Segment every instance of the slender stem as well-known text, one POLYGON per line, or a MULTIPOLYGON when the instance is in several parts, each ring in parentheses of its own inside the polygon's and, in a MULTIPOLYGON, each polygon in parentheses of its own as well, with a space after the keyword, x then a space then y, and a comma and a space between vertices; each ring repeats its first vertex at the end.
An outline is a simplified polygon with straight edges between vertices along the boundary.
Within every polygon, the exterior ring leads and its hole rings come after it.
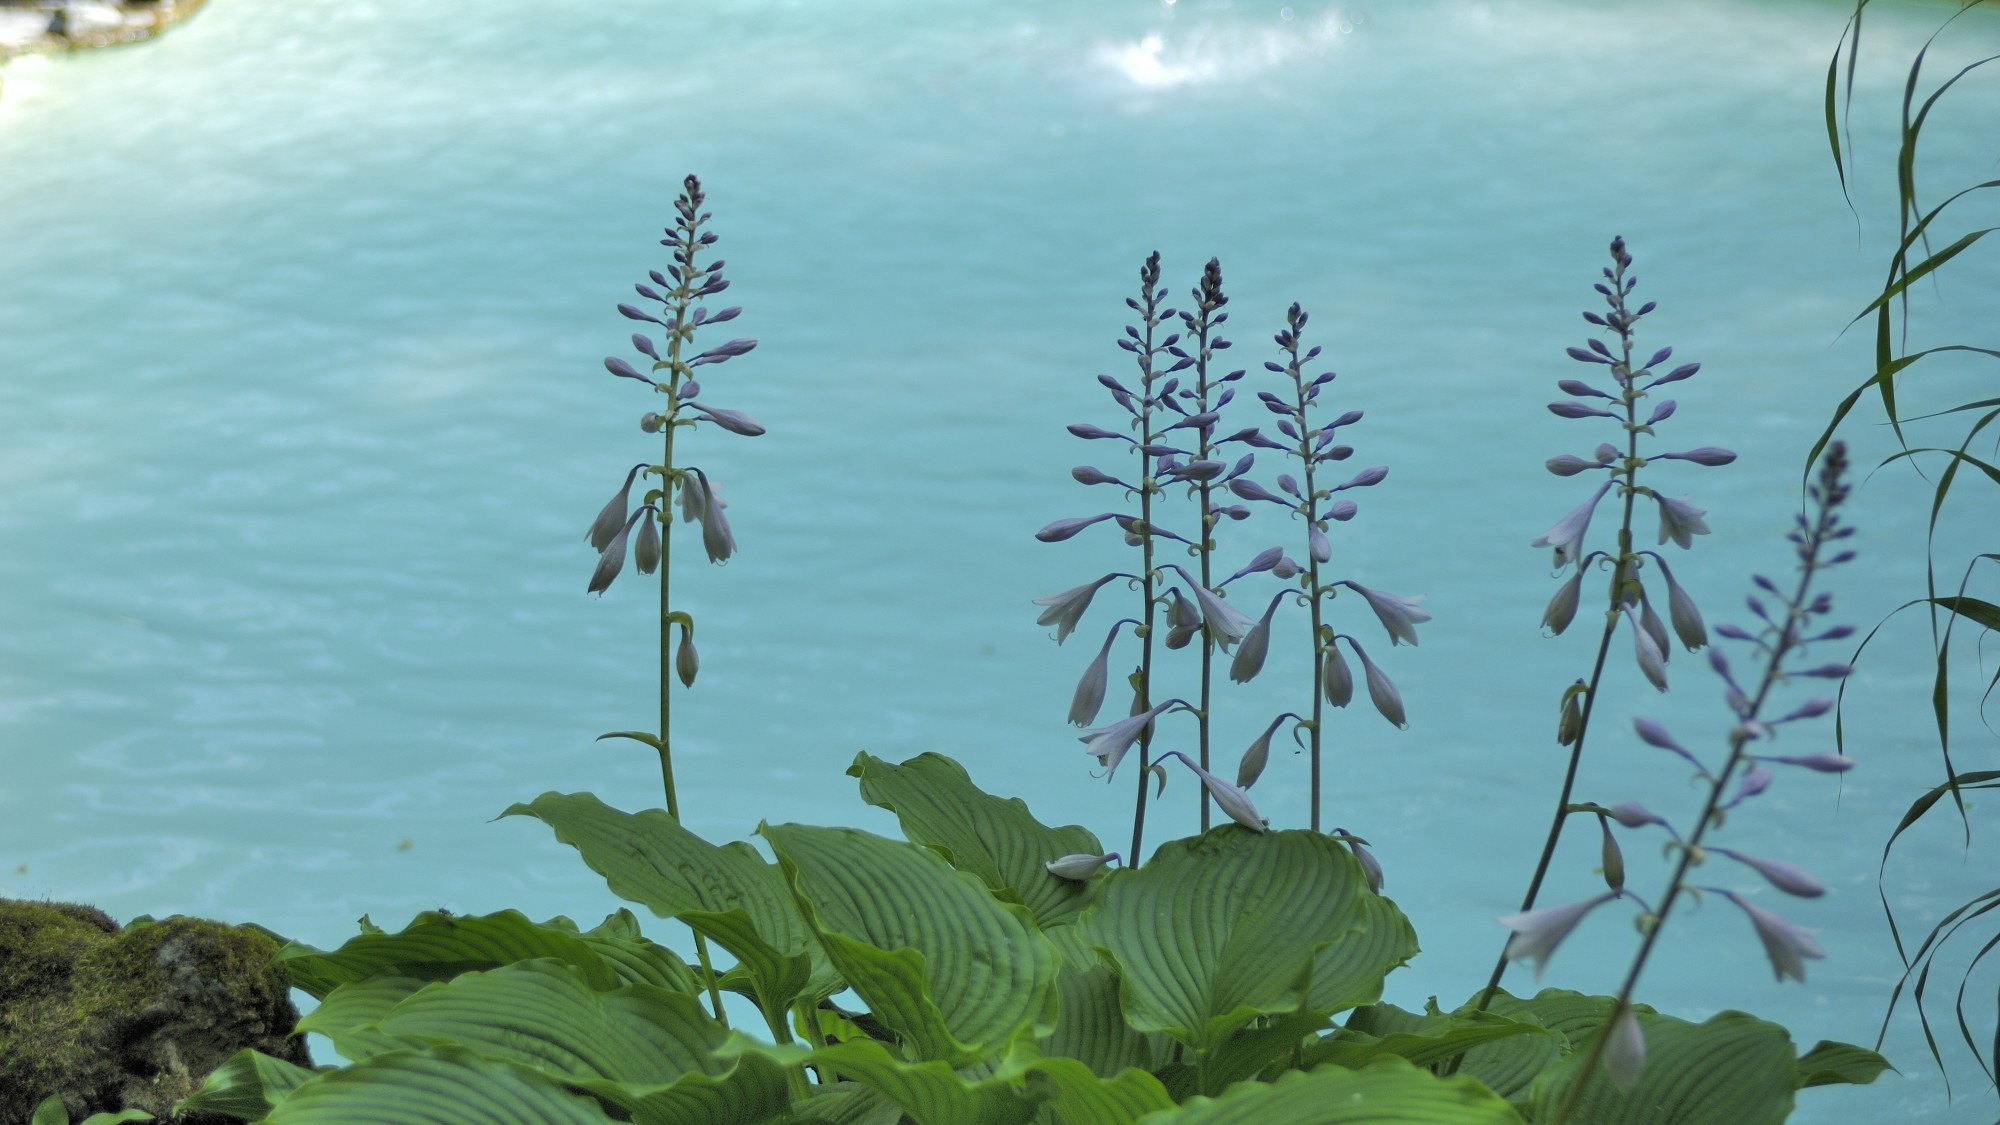
MULTIPOLYGON (((1796 642, 1801 613, 1814 570, 1814 560, 1810 554, 1801 569, 1799 584, 1789 604, 1785 626, 1779 630, 1756 694, 1741 713, 1742 719, 1730 734, 1730 754, 1721 771, 1715 775, 1698 821, 1680 848, 1678 858, 1655 916, 1648 925, 1602 1033, 1595 1038, 1583 1065, 1565 1096, 1551 1125, 1561 1125, 1570 1115, 1591 1078, 1610 1038, 1610 1019, 1630 1003, 1633 992, 1669 914, 1682 892, 1687 870, 1703 856, 1701 845, 1707 832, 1719 822, 1717 814, 1724 793, 1737 768, 1744 762, 1748 737, 1744 727, 1755 721, 1769 694, 1781 678, 1781 662, 1796 642)), ((1811 545, 1814 555, 1828 527, 1827 509, 1823 509, 1811 545)))
MULTIPOLYGON (((1154 537, 1152 533, 1152 500, 1158 488, 1154 476, 1154 458, 1144 448, 1153 444, 1152 416, 1154 336, 1158 324, 1156 288, 1147 271, 1142 269, 1142 310, 1146 330, 1137 355, 1141 373, 1140 411, 1141 439, 1139 445, 1141 476, 1140 482, 1142 569, 1142 590, 1144 601, 1142 655, 1135 703, 1137 712, 1151 708, 1150 694, 1154 647, 1157 576, 1154 564, 1154 537)), ((1151 760, 1152 726, 1142 729, 1137 746, 1139 757, 1131 850, 1124 861, 1129 869, 1141 865, 1147 789, 1151 760)), ((1157 254, 1148 264, 1157 267, 1157 254)))
POLYGON ((1300 436, 1296 454, 1300 458, 1303 483, 1303 513, 1308 529, 1306 582, 1311 620, 1311 640, 1313 647, 1312 681, 1309 689, 1313 702, 1310 741, 1310 829, 1316 833, 1321 830, 1323 691, 1321 686, 1326 655, 1321 646, 1323 589, 1319 561, 1311 549, 1310 535, 1318 520, 1317 496, 1314 472, 1315 460, 1311 431, 1307 425, 1307 383, 1300 368, 1297 334, 1295 330, 1288 345, 1288 371, 1294 381, 1295 397, 1294 423, 1300 436))
MULTIPOLYGON (((1636 474, 1640 461, 1636 450, 1639 430, 1636 416, 1639 392, 1633 384, 1631 321, 1624 318, 1624 263, 1616 265, 1612 285, 1620 341, 1621 359, 1613 368, 1614 375, 1622 372, 1621 402, 1624 410, 1627 445, 1625 464, 1612 470, 1614 479, 1623 475, 1622 517, 1617 537, 1618 552, 1612 570, 1605 624, 1583 694, 1577 730, 1548 833, 1520 908, 1521 913, 1532 910, 1549 869, 1572 806, 1573 793, 1610 646, 1618 624, 1627 577, 1636 563, 1631 532, 1637 497, 1636 474)), ((1475 1006, 1481 1012, 1489 1006, 1510 964, 1503 949, 1475 1006)))
MULTIPOLYGON (((1211 692, 1215 644, 1205 628, 1202 635, 1200 698, 1198 717, 1198 757, 1202 770, 1210 771, 1211 692)), ((1209 343, 1209 309, 1198 291, 1195 382, 1197 414, 1208 412, 1208 368, 1211 358, 1209 343)), ((1211 533, 1214 521, 1211 511, 1211 483, 1205 480, 1198 482, 1200 581, 1204 588, 1213 590, 1212 557, 1214 542, 1211 533)), ((1206 785, 1195 786, 1199 794, 1199 828, 1204 833, 1211 827, 1211 798, 1206 785)), ((1210 458, 1213 427, 1198 427, 1197 460, 1210 458)))

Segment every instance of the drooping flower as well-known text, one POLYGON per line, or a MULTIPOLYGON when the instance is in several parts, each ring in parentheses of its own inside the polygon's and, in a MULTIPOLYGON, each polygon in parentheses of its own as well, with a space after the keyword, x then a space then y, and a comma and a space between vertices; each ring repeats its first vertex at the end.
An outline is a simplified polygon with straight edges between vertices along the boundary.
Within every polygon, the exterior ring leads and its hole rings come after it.
POLYGON ((1320 686, 1328 702, 1334 706, 1344 708, 1351 702, 1353 691, 1353 679, 1351 670, 1339 652, 1337 643, 1329 642, 1325 647, 1320 686))
POLYGON ((1668 591, 1670 620, 1675 634, 1688 651, 1697 651, 1708 643, 1705 624, 1694 601, 1676 581, 1664 561, 1655 554, 1654 561, 1660 566, 1668 591))
POLYGON ((662 545, 654 507, 648 504, 641 511, 637 537, 633 545, 635 564, 642 574, 654 574, 661 559, 662 545))
POLYGON ((1102 706, 1108 688, 1108 656, 1120 626, 1129 623, 1138 624, 1130 619, 1122 619, 1111 626, 1099 651, 1078 682, 1068 716, 1068 723, 1084 728, 1094 721, 1102 706))
POLYGON ((1330 834, 1341 837, 1345 837, 1344 842, 1355 856, 1362 869, 1365 879, 1371 891, 1379 894, 1385 884, 1385 879, 1379 863, 1360 839, 1347 834, 1345 829, 1336 827, 1330 834))
POLYGON ((714 408, 703 405, 691 405, 692 409, 704 415, 707 420, 730 432, 743 436, 762 436, 766 431, 764 427, 748 414, 741 411, 721 408, 714 408))
POLYGON ((724 506, 704 477, 703 488, 706 501, 699 516, 705 552, 712 563, 726 562, 736 552, 737 547, 726 516, 723 511, 724 506))
POLYGON ((1808 871, 1787 862, 1760 858, 1724 848, 1711 848, 1707 850, 1727 856, 1752 868, 1779 890, 1791 895, 1808 898, 1824 895, 1824 888, 1808 871))
POLYGON ((1282 591, 1272 598, 1265 612, 1244 638, 1232 662, 1229 674, 1232 681, 1240 683, 1249 681, 1260 672, 1267 655, 1273 615, 1281 602, 1292 594, 1282 591))
POLYGON ((1715 889, 1742 909, 1749 918, 1773 965, 1776 977, 1781 982, 1789 976, 1803 983, 1805 979, 1804 959, 1824 959, 1825 954, 1810 937, 1813 932, 1797 926, 1775 913, 1756 906, 1730 891, 1715 889))
POLYGON ((1107 771, 1107 782, 1111 778, 1121 760, 1144 731, 1159 714, 1175 707, 1187 707, 1184 701, 1173 699, 1126 717, 1108 726, 1086 731, 1079 741, 1085 742, 1085 753, 1097 758, 1107 771))
POLYGON ((1056 520, 1047 525, 1036 533, 1036 538, 1043 542, 1055 542, 1067 540, 1091 525, 1115 518, 1118 514, 1109 512, 1087 517, 1074 517, 1056 520))
POLYGON ((645 467, 644 463, 632 467, 623 485, 610 501, 606 503, 594 520, 587 534, 587 539, 595 549, 603 552, 622 527, 626 526, 630 489, 639 471, 645 467))
POLYGON ((1625 879, 1625 871, 1622 853, 1611 830, 1607 819, 1600 816, 1599 821, 1601 832, 1601 871, 1610 890, 1615 892, 1622 891, 1625 879))
POLYGON ((633 525, 641 517, 647 515, 650 509, 642 509, 634 514, 611 538, 602 551, 587 588, 587 592, 601 594, 615 579, 622 567, 625 558, 629 533, 633 525))
POLYGON ((1650 632, 1645 628, 1632 608, 1628 606, 1626 612, 1634 636, 1635 656, 1636 662, 1647 679, 1658 691, 1665 692, 1668 688, 1666 677, 1665 656, 1650 632))
POLYGON ((1560 635, 1571 623, 1578 608, 1584 568, 1578 567, 1558 589, 1546 608, 1542 624, 1551 630, 1552 635, 1560 635))
POLYGON ((1287 712, 1276 716, 1246 750, 1240 761, 1236 786, 1246 790, 1254 784, 1267 764, 1269 745, 1276 729, 1286 718, 1299 719, 1297 715, 1287 712))
POLYGON ((1119 575, 1114 573, 1085 584, 1051 595, 1033 600, 1032 604, 1046 607, 1037 620, 1038 625, 1055 627, 1057 631, 1056 639, 1059 645, 1074 630, 1098 589, 1119 575))
POLYGON ((1405 710, 1398 690, 1390 679, 1368 658, 1360 645, 1351 637, 1346 638, 1363 667, 1366 684, 1371 701, 1383 717, 1399 728, 1408 726, 1405 710))
POLYGON ((1233 820, 1252 831, 1263 833, 1267 831, 1267 826, 1245 793, 1238 787, 1213 775, 1196 764, 1179 751, 1169 751, 1160 757, 1176 757, 1197 774, 1218 806, 1233 820))
POLYGON ((1638 1082, 1644 1065, 1646 1049, 1643 1030, 1629 1004, 1621 1005, 1608 1026, 1604 1057, 1604 1062, 1609 1077, 1620 1089, 1630 1091, 1638 1082))
POLYGON ((1344 579, 1339 585, 1345 585, 1363 597, 1391 636, 1392 644, 1405 643, 1415 646, 1419 643, 1414 625, 1432 620, 1431 615, 1417 604, 1424 600, 1424 595, 1408 597, 1371 589, 1344 579))
POLYGON ((1076 853, 1045 862, 1045 869, 1051 874, 1062 879, 1078 882, 1086 881, 1098 873, 1105 866, 1120 859, 1118 853, 1095 855, 1076 853))
POLYGON ((1200 606, 1202 617, 1202 627, 1211 641, 1226 653, 1230 646, 1247 635, 1254 625, 1253 621, 1219 596, 1191 578, 1185 570, 1177 564, 1168 564, 1164 569, 1173 569, 1179 574, 1200 606))
POLYGON ((1683 549, 1690 548, 1693 535, 1709 533, 1710 529, 1703 519, 1706 510, 1694 506, 1685 499, 1676 500, 1655 494, 1660 516, 1659 544, 1664 544, 1670 539, 1683 549))
POLYGON ((1169 588, 1167 592, 1169 603, 1167 614, 1168 629, 1165 642, 1168 649, 1177 650, 1186 646, 1195 634, 1201 630, 1201 615, 1192 602, 1181 596, 1177 588, 1169 588))
POLYGON ((692 629, 684 626, 675 656, 675 671, 684 687, 691 687, 698 673, 699 660, 697 651, 692 641, 692 629))
POLYGON ((1560 569, 1581 557, 1583 540, 1595 508, 1614 483, 1608 480, 1592 494, 1588 500, 1574 509, 1548 531, 1531 543, 1533 547, 1554 549, 1553 566, 1560 569))
POLYGON ((1538 981, 1546 968, 1547 961, 1559 944, 1591 910, 1618 896, 1618 892, 1608 891, 1588 900, 1501 917, 1496 920, 1514 933, 1503 953, 1508 960, 1526 960, 1534 962, 1538 981))

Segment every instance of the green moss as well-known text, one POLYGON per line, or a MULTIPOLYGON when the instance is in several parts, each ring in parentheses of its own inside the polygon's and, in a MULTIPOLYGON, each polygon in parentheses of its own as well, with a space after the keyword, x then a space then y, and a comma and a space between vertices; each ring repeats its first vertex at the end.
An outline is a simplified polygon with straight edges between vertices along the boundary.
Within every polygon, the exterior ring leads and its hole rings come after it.
POLYGON ((61 1094, 72 1116, 134 1107, 160 1114, 194 1090, 206 1073, 243 1046, 306 1064, 302 1041, 286 1038, 297 1020, 284 970, 269 963, 277 944, 260 932, 200 919, 141 920, 122 932, 110 918, 87 906, 0 900, 0 1125, 26 1123, 36 1104, 54 1092, 61 1094))

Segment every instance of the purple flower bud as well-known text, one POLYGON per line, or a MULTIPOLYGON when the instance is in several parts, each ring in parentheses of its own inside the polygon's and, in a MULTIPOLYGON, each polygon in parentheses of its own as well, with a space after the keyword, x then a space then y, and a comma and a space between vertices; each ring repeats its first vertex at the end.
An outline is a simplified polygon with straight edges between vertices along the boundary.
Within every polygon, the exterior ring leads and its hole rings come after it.
POLYGON ((1044 863, 1045 869, 1055 877, 1073 882, 1084 882, 1093 877, 1101 868, 1120 859, 1118 853, 1110 853, 1103 855, 1092 855, 1079 853, 1064 856, 1044 863))
POLYGON ((1752 868, 1778 889, 1790 895, 1808 898, 1824 895, 1824 887, 1809 873, 1797 866, 1786 862, 1759 858, 1724 848, 1710 848, 1714 852, 1727 856, 1752 868))
POLYGON ((1365 680, 1371 701, 1382 716, 1400 729, 1408 726, 1403 702, 1394 684, 1366 655, 1361 646, 1349 637, 1349 643, 1363 667, 1365 680))
POLYGON ((705 323, 714 324, 734 319, 741 314, 741 307, 737 306, 724 307, 718 312, 708 317, 705 323))
POLYGON ((1088 485, 1107 484, 1123 484, 1121 480, 1091 466, 1077 466, 1071 470, 1072 478, 1082 484, 1088 485))
POLYGON ((1851 665, 1839 663, 1831 663, 1812 669, 1792 673, 1793 675, 1832 679, 1843 679, 1852 673, 1853 669, 1851 665))
POLYGON ((1579 605, 1581 584, 1584 570, 1580 567, 1573 571, 1571 577, 1561 585, 1546 607, 1542 624, 1550 629, 1551 635, 1560 635, 1571 623, 1579 605))
POLYGON ((1667 374, 1656 379, 1648 384, 1649 388, 1686 379, 1697 373, 1700 368, 1700 363, 1691 363, 1677 367, 1667 374))
POLYGON ((1348 489, 1373 486, 1386 478, 1388 471, 1387 466, 1375 466, 1363 470, 1345 483, 1336 487, 1333 491, 1339 491, 1348 489))
POLYGON ((640 373, 625 360, 614 357, 605 357, 604 364, 609 372, 620 377, 634 379, 652 385, 656 385, 652 379, 640 373))
POLYGON ((1169 627, 1165 642, 1168 649, 1177 650, 1186 646, 1201 627, 1201 618, 1199 612, 1191 601, 1182 597, 1177 588, 1170 588, 1167 592, 1168 600, 1167 621, 1169 627))
POLYGON ((1341 522, 1351 520, 1358 510, 1356 502, 1346 499, 1340 499, 1332 502, 1323 514, 1329 519, 1341 522))
POLYGON ((1769 770, 1759 766, 1754 766, 1743 775, 1736 793, 1729 803, 1729 807, 1760 794, 1768 788, 1773 776, 1769 770))
POLYGON ((691 378, 683 382, 678 390, 677 397, 681 402, 691 402, 699 395, 701 387, 698 381, 691 378))
POLYGON ((1089 517, 1077 517, 1057 520, 1049 524, 1036 533, 1036 538, 1043 542, 1057 542, 1069 539, 1087 527, 1113 518, 1117 514, 1108 512, 1089 517))
POLYGON ((647 321, 664 325, 664 321, 632 305, 622 303, 617 306, 617 310, 628 319, 647 321))
POLYGON ((1078 423, 1067 426, 1068 432, 1077 437, 1087 439, 1120 439, 1130 441, 1130 437, 1087 423, 1078 423))
POLYGON ((1336 707, 1344 708, 1352 701, 1353 681, 1351 670, 1340 653, 1337 643, 1329 643, 1323 651, 1324 658, 1322 666, 1320 687, 1329 703, 1336 707))
POLYGON ((740 411, 696 405, 692 408, 700 413, 708 420, 728 431, 739 435, 753 437, 762 435, 766 432, 764 427, 748 414, 740 411))
POLYGON ((1240 761, 1236 786, 1245 790, 1251 787, 1260 776, 1267 763, 1269 744, 1276 729, 1286 719, 1299 717, 1285 712, 1274 718, 1246 750, 1240 761))
POLYGON ((1622 891, 1625 880, 1625 870, 1622 854, 1606 820, 1600 817, 1599 822, 1601 833, 1601 871, 1609 888, 1615 892, 1622 891))
POLYGON ((1565 477, 1572 476, 1585 470, 1601 467, 1600 463, 1571 455, 1562 455, 1548 459, 1544 464, 1552 474, 1565 477))
POLYGON ((1640 622, 1629 606, 1625 612, 1633 627, 1636 662, 1647 679, 1658 691, 1666 692, 1667 685, 1664 653, 1651 634, 1640 622))
POLYGON ((1607 399, 1615 397, 1580 380, 1570 379, 1564 379, 1559 381, 1558 387, 1565 393, 1581 397, 1593 397, 1607 399))
POLYGON ((634 333, 631 338, 634 347, 639 351, 657 361, 659 357, 656 346, 649 336, 639 333, 634 333))
POLYGON ((1661 401, 1654 409, 1645 424, 1649 426, 1665 420, 1671 416, 1675 411, 1677 404, 1673 399, 1661 401))
POLYGON ((628 533, 639 517, 647 515, 648 509, 634 513, 613 536, 602 552, 588 585, 587 592, 601 594, 615 579, 622 567, 626 553, 628 533))
POLYGON ((1259 552, 1250 562, 1219 584, 1223 585, 1249 574, 1271 570, 1283 557, 1282 549, 1274 546, 1259 552))
POLYGON ((1804 756, 1767 757, 1761 760, 1800 766, 1819 772, 1828 773, 1842 773, 1852 768, 1853 760, 1844 755, 1823 752, 1804 756))
POLYGON ((724 563, 736 552, 737 547, 720 499, 714 495, 712 486, 705 482, 703 487, 709 501, 702 505, 700 520, 704 549, 711 563, 724 563))
POLYGON ((1608 358, 1600 356, 1583 348, 1573 346, 1566 349, 1566 354, 1571 358, 1578 361, 1602 364, 1607 364, 1611 362, 1608 358))
POLYGON ((1700 768, 1700 762, 1674 740, 1664 727, 1655 721, 1644 717, 1635 717, 1633 721, 1635 729, 1642 741, 1652 746, 1670 751, 1700 768))
POLYGON ((661 559, 662 547, 655 507, 648 505, 640 509, 638 533, 633 548, 636 567, 642 575, 654 573, 661 559))
POLYGON ((1830 698, 1817 698, 1809 701, 1777 721, 1782 722, 1788 722, 1816 717, 1824 714, 1833 708, 1835 701, 1830 698))
POLYGON ((1286 493, 1296 498, 1303 498, 1297 480, 1289 474, 1280 474, 1276 479, 1279 488, 1286 493))
POLYGON ((1280 604, 1291 592, 1281 592, 1274 595, 1261 618, 1245 635, 1232 662, 1229 673, 1232 682, 1248 682, 1260 672, 1268 652, 1272 617, 1280 604))
POLYGON ((1693 600, 1676 581, 1664 561, 1655 557, 1655 561, 1660 567, 1668 590, 1670 618, 1675 634, 1689 652, 1696 651, 1707 644, 1705 624, 1693 600))
POLYGON ((1303 569, 1296 561, 1287 556, 1282 558, 1270 569, 1273 576, 1283 580, 1289 580, 1297 576, 1303 569))
POLYGON ((1254 481, 1247 478, 1237 478, 1228 482, 1228 489, 1236 495, 1245 499, 1267 501, 1291 507, 1291 502, 1254 481))
POLYGON ((1594 455, 1599 464, 1608 464, 1619 456, 1619 450, 1609 443, 1601 443, 1594 449, 1594 455))
POLYGON ((1226 466, 1221 461, 1207 460, 1195 460, 1175 467, 1171 474, 1182 480, 1203 481, 1212 480, 1221 475, 1226 466))
POLYGON ((1722 466, 1733 462, 1737 456, 1734 452, 1718 447, 1699 447, 1685 452, 1657 454, 1653 455, 1654 460, 1683 460, 1710 467, 1722 466))
POLYGON ((1331 557, 1331 549, 1330 542, 1317 525, 1308 525, 1309 552, 1311 557, 1318 562, 1323 563, 1329 562, 1331 557))
POLYGON ((1652 813, 1638 802, 1623 802, 1609 809, 1611 817, 1625 827, 1634 829, 1654 824, 1666 825, 1664 819, 1652 813))
POLYGON ((699 661, 698 654, 692 641, 691 629, 683 627, 674 662, 676 674, 685 687, 691 687, 698 673, 699 661))
POLYGON ((1566 400, 1548 404, 1549 411, 1559 417, 1568 418, 1607 417, 1617 417, 1611 412, 1590 407, 1580 402, 1566 400))
POLYGON ((1391 636, 1392 644, 1407 643, 1413 646, 1419 644, 1414 626, 1432 620, 1431 615, 1418 604, 1424 600, 1424 595, 1408 597, 1371 589, 1346 579, 1336 584, 1346 586, 1363 597, 1391 636))
POLYGON ((1267 826, 1243 790, 1213 775, 1196 764, 1179 751, 1169 751, 1159 757, 1176 757, 1197 774, 1219 808, 1233 820, 1246 828, 1259 833, 1267 832, 1267 826))
POLYGON ((587 539, 596 550, 604 551, 626 523, 630 489, 638 473, 646 465, 640 464, 632 466, 621 489, 605 504, 587 532, 587 539))
POLYGON ((747 338, 736 338, 716 347, 704 351, 689 362, 689 367, 721 362, 746 353, 757 346, 758 340, 747 338))
POLYGON ((1096 718, 1103 704, 1108 685, 1108 657, 1119 628, 1128 621, 1121 620, 1113 624, 1098 652, 1079 680, 1068 715, 1068 723, 1087 728, 1096 718))

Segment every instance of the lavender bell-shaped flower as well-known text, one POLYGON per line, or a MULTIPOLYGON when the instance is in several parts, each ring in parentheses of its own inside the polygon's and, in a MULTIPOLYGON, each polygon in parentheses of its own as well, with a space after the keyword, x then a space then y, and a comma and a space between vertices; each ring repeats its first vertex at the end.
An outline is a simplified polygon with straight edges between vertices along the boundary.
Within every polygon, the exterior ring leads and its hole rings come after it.
POLYGON ((1287 712, 1274 718, 1246 750, 1240 761, 1236 785, 1245 790, 1251 787, 1260 776, 1267 763, 1270 742, 1277 728, 1287 718, 1298 720, 1300 716, 1287 712))
POLYGON ((1571 623, 1579 606, 1582 580, 1584 576, 1584 568, 1578 566, 1559 588, 1548 604, 1542 623, 1554 635, 1560 635, 1571 623))
POLYGON ((646 467, 643 463, 634 466, 630 469, 622 487, 597 515, 587 533, 587 539, 595 549, 603 552, 622 527, 626 526, 630 489, 640 470, 646 467))
POLYGON ((1159 714, 1175 707, 1186 707, 1185 701, 1176 699, 1167 701, 1119 720, 1111 725, 1086 731, 1078 740, 1085 743, 1085 753, 1097 758, 1106 771, 1107 782, 1111 778, 1122 759, 1159 714))
POLYGON ((1351 670, 1340 653, 1337 643, 1329 642, 1325 647, 1325 658, 1323 662, 1320 687, 1327 701, 1336 707, 1345 708, 1351 702, 1354 684, 1351 670))
POLYGON ((641 509, 636 539, 633 546, 635 565, 642 574, 653 574, 661 561, 662 545, 655 508, 648 504, 641 509))
POLYGON ((1056 627, 1056 641, 1060 645, 1075 628, 1098 590, 1119 575, 1108 574, 1096 580, 1052 595, 1032 600, 1032 604, 1046 607, 1037 620, 1038 625, 1056 627))
POLYGON ((1668 688, 1665 665, 1665 654, 1650 632, 1644 627, 1632 609, 1628 606, 1626 614, 1632 625, 1636 662, 1647 679, 1658 691, 1665 692, 1668 688))
POLYGON ((1119 628, 1125 624, 1140 624, 1132 619, 1122 619, 1112 625, 1100 649, 1081 677, 1075 690, 1067 722, 1080 727, 1086 727, 1095 720, 1102 707, 1108 688, 1108 657, 1119 628))
POLYGON ((1408 597, 1371 589, 1354 582, 1344 580, 1335 584, 1346 586, 1363 597, 1391 636, 1392 644, 1405 643, 1415 646, 1419 643, 1414 625, 1432 620, 1431 615, 1417 604, 1424 600, 1424 595, 1408 597))
POLYGON ((1609 891, 1588 900, 1500 917, 1496 920, 1514 933, 1505 950, 1505 957, 1510 960, 1526 960, 1534 963, 1538 981, 1546 968, 1548 959, 1562 941, 1590 911, 1618 896, 1618 892, 1609 891))
POLYGON ((692 630, 684 625, 675 655, 674 664, 677 677, 685 687, 691 687, 698 673, 699 659, 697 651, 692 641, 692 630))
POLYGON ((1186 646, 1196 634, 1201 631, 1202 623, 1201 615, 1192 602, 1181 595, 1176 587, 1167 590, 1168 606, 1166 617, 1168 628, 1165 640, 1166 647, 1171 650, 1177 650, 1186 646))
POLYGON ((1643 1030, 1630 1004, 1620 1006, 1607 1031, 1609 1038, 1605 1046, 1604 1061, 1608 1075, 1618 1088, 1629 1091, 1637 1085, 1645 1062, 1646 1048, 1643 1030))
POLYGON ((1261 834, 1269 830, 1267 825, 1243 790, 1206 771, 1179 751, 1168 751, 1159 757, 1176 757, 1198 775, 1219 808, 1233 820, 1244 827, 1261 834))
POLYGON ((1782 982, 1788 976, 1803 983, 1805 979, 1804 960, 1809 959, 1823 959, 1825 954, 1812 939, 1810 931, 1797 926, 1775 913, 1756 906, 1733 892, 1711 887, 1745 911, 1772 964, 1778 981, 1782 982))
POLYGON ((1221 650, 1227 652, 1232 644, 1244 638, 1254 626, 1254 621, 1191 578, 1186 571, 1177 564, 1169 564, 1161 569, 1173 569, 1179 574, 1201 607, 1202 627, 1221 650))
POLYGON ((627 548, 627 540, 632 527, 640 518, 648 515, 650 509, 646 508, 634 513, 613 536, 602 551, 589 583, 587 592, 601 594, 615 579, 623 565, 627 548))
POLYGON ((1245 636, 1231 664, 1229 675, 1233 682, 1248 682, 1260 672, 1267 656, 1273 615, 1278 607, 1291 593, 1287 591, 1273 596, 1263 615, 1245 636))
POLYGON ((1403 702, 1398 690, 1390 679, 1369 659, 1360 645, 1348 636, 1347 641, 1362 665, 1367 688, 1372 703, 1382 716, 1400 729, 1408 725, 1403 702))
POLYGON ((1596 506, 1610 489, 1613 482, 1607 480, 1583 503, 1569 513, 1548 531, 1531 543, 1532 547, 1553 549, 1553 568, 1560 569, 1581 558, 1583 540, 1596 506))

